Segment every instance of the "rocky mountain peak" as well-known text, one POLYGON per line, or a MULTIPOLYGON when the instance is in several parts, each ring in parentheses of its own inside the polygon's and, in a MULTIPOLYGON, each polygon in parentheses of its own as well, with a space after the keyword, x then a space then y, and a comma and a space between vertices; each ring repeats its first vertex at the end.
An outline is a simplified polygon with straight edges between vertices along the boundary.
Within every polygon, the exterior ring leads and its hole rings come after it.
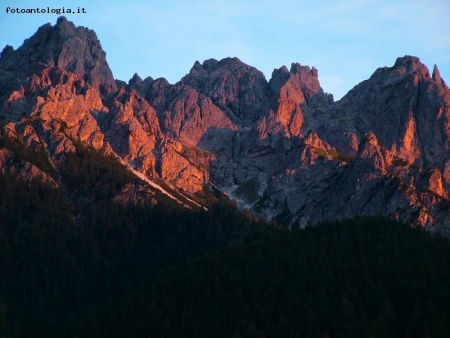
POLYGON ((0 55, 0 58, 6 58, 9 53, 14 52, 14 48, 12 46, 8 45, 6 45, 2 51, 0 55))
POLYGON ((197 61, 192 68, 189 74, 182 79, 180 83, 191 87, 210 98, 214 104, 224 110, 231 119, 239 119, 241 124, 251 124, 266 113, 268 111, 270 92, 269 86, 262 72, 244 63, 236 57, 219 60, 210 59, 201 64, 197 61))
POLYGON ((246 64, 236 57, 228 57, 219 61, 212 59, 205 61, 204 66, 208 71, 212 71, 217 69, 220 68, 227 69, 233 72, 237 71, 239 68, 243 67, 247 70, 249 70, 254 69, 254 68, 246 64))
POLYGON ((299 63, 296 62, 291 64, 291 70, 290 68, 291 73, 298 75, 301 79, 306 79, 310 77, 317 78, 318 78, 318 72, 316 68, 314 67, 310 68, 309 66, 303 66, 299 63))
POLYGON ((441 77, 440 72, 437 66, 438 65, 434 65, 432 75, 432 79, 439 85, 443 84, 446 85, 444 80, 441 77))
POLYGON ((142 84, 142 82, 143 82, 141 77, 136 73, 135 73, 131 79, 130 79, 128 84, 131 86, 138 86, 142 84))
POLYGON ((219 61, 217 60, 212 58, 212 59, 205 60, 202 66, 202 68, 206 70, 207 72, 211 72, 218 68, 219 65, 219 61))
POLYGON ((403 57, 398 57, 394 65, 394 69, 396 69, 403 75, 415 74, 419 75, 423 78, 429 77, 429 71, 427 67, 422 63, 418 57, 406 55, 403 57))
POLYGON ((407 55, 403 56, 405 57, 398 57, 395 62, 394 67, 404 67, 406 68, 408 72, 412 72, 423 66, 423 65, 418 57, 407 55))
POLYGON ((278 93, 281 88, 281 87, 285 85, 291 75, 291 74, 287 67, 283 65, 283 66, 278 69, 274 69, 272 73, 272 76, 269 82, 270 85, 273 92, 278 93))
POLYGON ((59 30, 60 34, 63 36, 69 36, 74 35, 76 30, 76 26, 70 20, 69 22, 65 16, 59 16, 57 20, 56 26, 59 30))
POLYGON ((219 61, 213 58, 205 60, 202 65, 199 61, 196 61, 190 71, 189 75, 200 74, 204 75, 205 74, 212 73, 217 70, 235 72, 239 70, 242 66, 246 71, 254 68, 246 64, 236 57, 229 57, 223 59, 219 61))
POLYGON ((10 48, 5 48, 0 59, 0 69, 11 72, 10 77, 13 81, 18 77, 20 81, 35 74, 39 75, 41 71, 47 67, 56 67, 75 74, 82 80, 93 87, 98 89, 101 93, 108 93, 117 90, 117 86, 115 82, 110 69, 106 61, 106 54, 103 50, 95 32, 83 27, 77 27, 64 17, 59 17, 55 26, 48 24, 41 26, 31 38, 25 40, 22 46, 15 51, 10 48))
MULTIPOLYGON (((337 103, 321 89, 317 69, 297 63, 275 69, 269 82, 260 71, 237 58, 211 59, 195 62, 189 73, 176 84, 170 84, 164 79, 142 78, 136 73, 128 82, 114 81, 96 33, 60 17, 55 25, 44 25, 16 51, 8 45, 3 49, 0 60, 0 133, 22 141, 31 149, 44 149, 55 164, 80 144, 103 150, 117 157, 147 179, 157 179, 190 193, 198 192, 208 183, 246 203, 246 207, 270 218, 282 217, 286 224, 305 224, 358 216, 381 214, 440 231, 450 224, 448 201, 450 185, 450 92, 435 66, 432 75, 416 56, 399 57, 393 66, 380 68, 367 80, 356 86, 337 103)), ((13 149, 0 150, 0 166, 13 166, 13 149)))
POLYGON ((312 107, 326 106, 333 102, 332 95, 328 95, 323 92, 318 77, 318 72, 316 68, 307 66, 303 66, 298 63, 292 63, 289 71, 285 65, 278 69, 274 69, 269 83, 272 90, 280 99, 287 98, 299 105, 303 104, 304 101, 312 107))
MULTIPOLYGON (((202 72, 204 70, 204 66, 197 60, 196 60, 192 68, 191 69, 189 74, 195 73, 198 72, 202 72)), ((212 59, 212 60, 217 61, 217 60, 212 59)), ((207 61, 203 62, 206 63, 206 62, 207 61)))
POLYGON ((318 78, 318 72, 316 68, 307 66, 302 66, 298 63, 292 63, 290 72, 299 78, 299 79, 302 84, 302 91, 308 101, 312 96, 318 93, 321 89, 320 84, 318 78))

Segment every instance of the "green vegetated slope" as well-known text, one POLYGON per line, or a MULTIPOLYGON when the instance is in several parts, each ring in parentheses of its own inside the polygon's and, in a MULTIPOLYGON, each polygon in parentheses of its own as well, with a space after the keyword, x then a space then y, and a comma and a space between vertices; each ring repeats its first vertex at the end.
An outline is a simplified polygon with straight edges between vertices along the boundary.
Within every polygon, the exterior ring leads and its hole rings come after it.
POLYGON ((147 203, 122 205, 113 202, 114 192, 133 178, 112 159, 105 159, 88 149, 79 148, 58 167, 63 184, 55 188, 37 181, 25 183, 10 173, 0 175, 0 335, 8 337, 349 337, 450 337, 450 250, 448 241, 382 218, 365 218, 289 231, 255 221, 228 203, 217 203, 207 210, 191 211, 167 200, 154 205, 147 203))

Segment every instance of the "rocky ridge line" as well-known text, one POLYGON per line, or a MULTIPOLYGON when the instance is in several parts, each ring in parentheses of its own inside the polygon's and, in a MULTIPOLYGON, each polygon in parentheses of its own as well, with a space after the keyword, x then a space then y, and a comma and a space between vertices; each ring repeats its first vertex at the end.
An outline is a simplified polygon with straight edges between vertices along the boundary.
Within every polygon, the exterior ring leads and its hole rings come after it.
MULTIPOLYGON (((196 62, 188 74, 176 84, 170 84, 164 79, 140 78, 136 73, 128 83, 114 80, 96 33, 86 28, 78 27, 61 16, 55 26, 44 25, 17 50, 5 46, 0 59, 0 117, 1 135, 19 140, 29 149, 48 152, 51 163, 57 166, 73 148, 76 141, 113 155, 149 179, 160 179, 189 193, 194 193, 213 185, 256 213, 286 224, 302 226, 328 220, 380 214, 449 235, 450 222, 450 91, 435 65, 432 75, 416 56, 399 57, 393 66, 380 68, 367 80, 359 84, 337 102, 320 87, 317 70, 297 63, 275 69, 269 81, 256 69, 235 58, 196 62)), ((14 153, 2 148, 0 158, 1 168, 14 167, 14 153)), ((30 169, 28 176, 38 175, 39 169, 30 169)))

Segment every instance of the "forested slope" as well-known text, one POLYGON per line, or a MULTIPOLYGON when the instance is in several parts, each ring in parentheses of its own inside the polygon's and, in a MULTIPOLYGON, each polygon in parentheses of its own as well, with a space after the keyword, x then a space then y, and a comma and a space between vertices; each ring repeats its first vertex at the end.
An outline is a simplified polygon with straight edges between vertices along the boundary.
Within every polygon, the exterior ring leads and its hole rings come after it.
POLYGON ((169 203, 126 205, 117 204, 112 199, 77 199, 75 205, 68 199, 65 191, 39 182, 26 183, 9 174, 0 174, 0 184, 3 188, 0 198, 0 317, 1 332, 7 337, 144 337, 252 337, 297 336, 320 337, 444 337, 450 334, 450 250, 447 239, 435 238, 425 232, 381 218, 365 218, 289 231, 253 221, 229 204, 219 203, 210 207, 209 211, 191 211, 169 203), (76 220, 73 216, 74 208, 80 212, 76 220))

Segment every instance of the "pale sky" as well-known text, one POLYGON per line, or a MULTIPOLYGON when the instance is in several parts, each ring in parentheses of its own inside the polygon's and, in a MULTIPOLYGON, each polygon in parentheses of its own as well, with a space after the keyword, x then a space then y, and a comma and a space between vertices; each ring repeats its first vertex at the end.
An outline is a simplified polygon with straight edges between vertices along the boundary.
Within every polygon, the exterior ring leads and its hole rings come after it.
POLYGON ((418 56, 431 72, 434 64, 438 65, 443 79, 450 85, 450 0, 310 0, 291 1, 235 0, 160 0, 156 1, 140 0, 64 0, 0 0, 0 51, 7 43, 16 49, 42 25, 49 22, 54 25, 59 14, 20 14, 6 13, 6 7, 65 9, 85 8, 86 14, 62 14, 79 26, 84 26, 94 30, 107 54, 107 59, 115 78, 127 81, 137 72, 141 77, 164 77, 171 83, 175 83, 188 73, 196 60, 201 62, 210 58, 238 57, 244 62, 262 71, 268 81, 274 69, 285 65, 289 68, 292 62, 317 67, 322 88, 338 99, 360 82, 368 78, 378 67, 393 66, 397 57, 407 55, 418 56))

